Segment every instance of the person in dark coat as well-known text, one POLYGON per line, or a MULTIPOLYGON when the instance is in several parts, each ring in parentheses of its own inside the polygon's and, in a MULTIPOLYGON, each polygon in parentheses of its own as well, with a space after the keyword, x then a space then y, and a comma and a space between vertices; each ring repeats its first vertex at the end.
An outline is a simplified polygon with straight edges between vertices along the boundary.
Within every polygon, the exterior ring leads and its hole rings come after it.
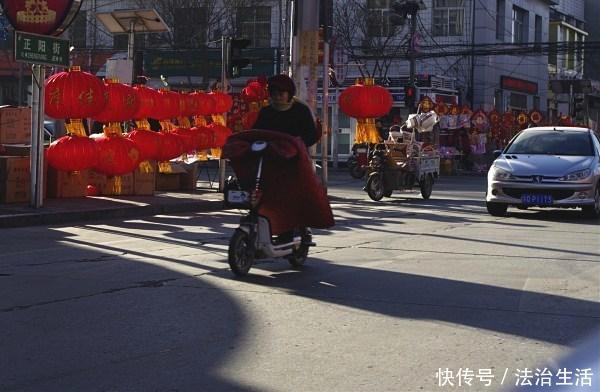
POLYGON ((310 147, 318 141, 318 135, 314 116, 310 108, 304 103, 294 96, 296 92, 296 88, 293 80, 287 75, 280 74, 272 77, 268 80, 268 89, 270 97, 270 105, 262 108, 259 113, 253 128, 258 129, 282 132, 292 136, 300 137, 306 146, 310 147))

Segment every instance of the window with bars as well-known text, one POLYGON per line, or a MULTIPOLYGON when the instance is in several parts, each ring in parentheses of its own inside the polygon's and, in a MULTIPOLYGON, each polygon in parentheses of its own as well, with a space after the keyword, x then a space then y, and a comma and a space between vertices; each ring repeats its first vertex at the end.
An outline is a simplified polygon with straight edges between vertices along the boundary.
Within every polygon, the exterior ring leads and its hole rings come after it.
POLYGON ((391 35, 393 31, 393 27, 390 23, 390 0, 367 0, 367 35, 370 37, 387 37, 391 35))
POLYGON ((464 27, 464 0, 434 0, 432 14, 433 19, 432 34, 435 36, 459 36, 463 35, 464 27))
POLYGON ((271 7, 265 6, 261 6, 259 7, 239 7, 236 12, 236 17, 238 36, 250 40, 250 47, 271 47, 271 7))
POLYGON ((69 29, 71 46, 72 46, 78 49, 85 48, 87 47, 87 11, 83 10, 80 10, 75 18, 72 23, 69 29))
POLYGON ((205 45, 207 41, 207 29, 206 29, 208 17, 206 7, 187 7, 183 8, 174 9, 174 46, 182 48, 197 48, 205 45))
POLYGON ((529 25, 528 21, 529 13, 525 10, 519 7, 513 6, 512 21, 512 28, 513 38, 512 43, 528 43, 528 31, 529 25))

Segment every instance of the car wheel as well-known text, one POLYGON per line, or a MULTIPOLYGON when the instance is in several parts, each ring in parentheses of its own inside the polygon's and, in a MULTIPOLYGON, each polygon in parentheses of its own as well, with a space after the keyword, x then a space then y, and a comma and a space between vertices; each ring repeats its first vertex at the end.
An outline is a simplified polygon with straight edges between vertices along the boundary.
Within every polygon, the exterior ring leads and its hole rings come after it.
POLYGON ((594 205, 584 206, 582 208, 582 212, 584 217, 586 218, 595 219, 600 217, 600 184, 597 184, 596 187, 594 197, 594 205))
POLYGON ((505 216, 507 211, 508 206, 507 204, 491 202, 486 202, 486 205, 488 213, 493 216, 505 216))

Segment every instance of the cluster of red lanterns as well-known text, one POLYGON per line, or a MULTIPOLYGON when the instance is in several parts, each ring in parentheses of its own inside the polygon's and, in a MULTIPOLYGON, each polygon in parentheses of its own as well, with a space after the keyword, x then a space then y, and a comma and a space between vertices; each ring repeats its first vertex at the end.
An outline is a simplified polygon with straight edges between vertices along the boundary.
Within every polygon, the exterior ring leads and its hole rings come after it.
POLYGON ((184 153, 222 147, 231 132, 225 125, 221 115, 231 109, 232 101, 229 95, 219 92, 206 93, 202 92, 182 93, 166 90, 159 91, 145 86, 130 86, 109 78, 103 82, 93 75, 82 71, 78 66, 51 76, 45 82, 45 109, 48 116, 58 119, 65 119, 68 135, 58 139, 49 146, 46 153, 49 164, 59 170, 76 171, 92 168, 101 173, 111 176, 119 176, 134 171, 142 161, 149 160, 165 161, 176 158, 184 153), (88 139, 82 122, 87 117, 104 124, 104 133, 88 139), (122 133, 121 122, 135 120, 137 128, 126 134, 122 133), (161 132, 150 131, 148 117, 159 120, 162 128, 161 132), (212 116, 212 123, 208 126, 205 116, 212 116), (190 123, 189 117, 194 117, 194 126, 190 123), (176 118, 178 125, 171 123, 176 118))
POLYGON ((268 100, 269 96, 267 86, 267 79, 264 77, 258 77, 260 78, 248 80, 245 87, 241 91, 234 107, 234 112, 228 117, 228 127, 236 131, 247 130, 252 128, 258 118, 258 114, 261 108, 268 105, 268 100))
POLYGON ((375 124, 375 119, 386 115, 391 109, 393 102, 392 96, 388 90, 380 86, 375 85, 373 78, 358 79, 354 85, 347 88, 340 94, 339 101, 340 109, 347 115, 351 117, 356 118, 358 123, 355 134, 355 143, 376 143, 380 141, 380 137, 375 124))

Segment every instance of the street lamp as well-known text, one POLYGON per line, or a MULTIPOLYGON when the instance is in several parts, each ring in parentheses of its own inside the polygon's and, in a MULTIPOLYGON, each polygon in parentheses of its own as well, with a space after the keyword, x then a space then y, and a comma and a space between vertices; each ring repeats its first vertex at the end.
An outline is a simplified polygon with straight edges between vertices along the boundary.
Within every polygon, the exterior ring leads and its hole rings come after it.
POLYGON ((131 64, 127 64, 131 67, 131 83, 135 80, 134 70, 135 36, 136 33, 155 33, 170 32, 169 28, 155 9, 141 9, 139 10, 117 10, 109 12, 100 12, 95 14, 96 18, 101 21, 108 31, 113 34, 128 34, 128 56, 127 61, 131 64))

